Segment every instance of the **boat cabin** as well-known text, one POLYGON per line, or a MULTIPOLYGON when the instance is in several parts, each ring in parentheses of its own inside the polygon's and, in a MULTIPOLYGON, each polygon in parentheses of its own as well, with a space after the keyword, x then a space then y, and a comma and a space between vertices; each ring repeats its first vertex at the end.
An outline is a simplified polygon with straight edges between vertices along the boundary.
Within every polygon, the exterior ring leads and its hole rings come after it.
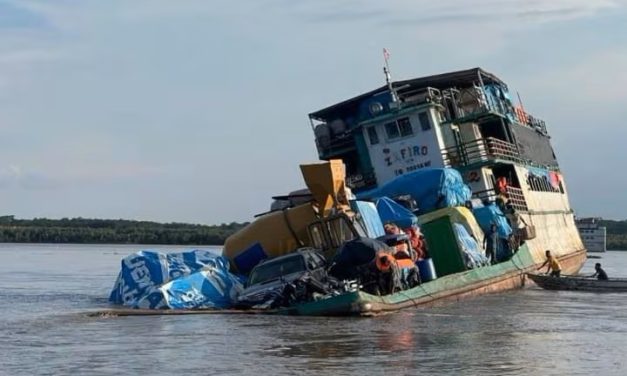
MULTIPOLYGON (((309 114, 320 158, 324 160, 339 158, 347 164, 347 183, 357 191, 377 187, 400 175, 423 168, 454 167, 460 171, 477 196, 498 194, 497 181, 504 178, 515 198, 523 183, 539 191, 563 191, 559 177, 550 177, 559 169, 544 122, 526 113, 521 104, 516 104, 512 99, 507 85, 496 76, 479 68, 393 82, 358 96, 309 114), (536 168, 536 173, 516 170, 516 164, 536 168)), ((523 198, 518 209, 526 209, 523 198)))

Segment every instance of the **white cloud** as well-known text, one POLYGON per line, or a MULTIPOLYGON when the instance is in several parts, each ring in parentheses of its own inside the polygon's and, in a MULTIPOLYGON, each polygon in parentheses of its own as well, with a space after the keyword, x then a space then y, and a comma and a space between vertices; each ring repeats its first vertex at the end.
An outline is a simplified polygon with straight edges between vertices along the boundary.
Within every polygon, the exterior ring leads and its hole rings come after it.
MULTIPOLYGON (((267 196, 302 185, 296 163, 316 156, 306 120, 306 112, 383 84, 379 65, 382 45, 392 50, 394 79, 480 65, 520 85, 524 96, 535 97, 550 90, 563 91, 555 101, 563 104, 567 97, 580 100, 568 84, 556 89, 555 82, 579 82, 595 103, 624 97, 620 87, 627 87, 621 67, 627 64, 625 54, 609 49, 623 39, 601 46, 596 42, 610 33, 594 25, 625 5, 626 0, 554 0, 550 1, 478 0, 437 1, 417 0, 327 0, 305 1, 283 0, 216 1, 194 0, 9 0, 46 21, 16 30, 0 31, 0 161, 19 161, 19 169, 0 164, 0 183, 13 186, 12 211, 37 215, 43 207, 55 215, 128 215, 127 206, 141 201, 137 214, 180 220, 211 218, 216 221, 246 218, 253 211, 267 207, 267 196), (586 57, 571 59, 579 53, 578 45, 559 43, 583 35, 579 28, 586 28, 590 43, 586 57), (56 190, 31 192, 30 200, 24 199, 24 190, 46 185, 45 181, 59 183, 56 190), (239 203, 198 198, 231 196, 236 188, 239 203), (50 200, 45 194, 72 197, 74 213, 63 200, 50 200), (541 78, 535 79, 520 67, 534 63, 541 78), (540 40, 549 31, 553 37, 550 41, 540 40), (594 51, 604 48, 607 52, 593 57, 594 51)), ((545 113, 554 117, 563 110, 551 104, 545 113)))
POLYGON ((382 18, 387 18, 387 22, 413 23, 417 28, 421 23, 478 22, 491 21, 505 28, 515 26, 515 20, 549 21, 573 19, 590 15, 603 11, 625 6, 627 1, 623 0, 598 0, 592 1, 582 0, 477 0, 434 1, 428 0, 391 0, 384 2, 374 2, 362 0, 326 1, 328 6, 320 6, 321 1, 311 2, 304 6, 302 1, 294 8, 301 13, 312 15, 307 18, 322 21, 353 21, 357 20, 378 21, 382 18))
POLYGON ((571 65, 558 67, 553 70, 541 72, 537 75, 530 77, 527 84, 533 92, 552 92, 556 101, 572 104, 583 105, 589 108, 619 108, 624 111, 624 105, 627 101, 627 75, 625 71, 627 64, 627 50, 612 49, 585 55, 582 54, 578 60, 573 61, 571 65))
POLYGON ((47 190, 56 188, 59 184, 55 179, 48 175, 39 171, 34 171, 24 170, 20 165, 8 165, 0 168, 0 189, 17 188, 27 190, 47 190))

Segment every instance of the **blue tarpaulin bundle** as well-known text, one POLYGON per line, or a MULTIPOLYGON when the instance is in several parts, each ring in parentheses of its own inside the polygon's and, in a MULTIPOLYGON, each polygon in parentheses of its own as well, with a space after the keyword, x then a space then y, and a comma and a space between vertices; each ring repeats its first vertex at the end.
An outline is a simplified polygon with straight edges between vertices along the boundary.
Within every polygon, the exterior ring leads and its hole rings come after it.
POLYGON ((467 268, 472 269, 480 266, 489 265, 489 261, 484 254, 483 250, 479 244, 481 240, 473 238, 461 223, 453 223, 453 228, 461 250, 463 254, 465 264, 467 268))
POLYGON ((370 238, 376 238, 385 234, 382 221, 378 212, 377 208, 374 203, 366 201, 350 200, 351 207, 355 212, 359 213, 364 224, 366 228, 366 235, 370 238))
POLYGON ((508 239, 512 232, 512 229, 503 213, 496 204, 493 203, 486 206, 473 209, 473 213, 483 232, 487 234, 489 232, 491 223, 496 224, 497 232, 500 239, 508 239))
POLYGON ((357 195, 359 199, 377 199, 385 196, 394 198, 403 195, 410 195, 417 203, 421 214, 423 214, 440 208, 462 206, 471 198, 471 190, 463 181, 462 177, 458 171, 450 168, 432 168, 430 169, 422 169, 406 174, 400 176, 378 188, 368 191, 362 192, 357 195))
POLYGON ((376 201, 376 208, 383 223, 393 223, 402 229, 405 229, 417 224, 417 217, 409 210, 388 197, 382 197, 376 201))
POLYGON ((140 251, 128 256, 122 260, 120 273, 109 298, 109 302, 135 308, 167 309, 188 308, 230 308, 243 287, 242 282, 238 277, 230 273, 228 260, 223 257, 207 251, 196 250, 187 252, 165 254, 153 251, 140 251))

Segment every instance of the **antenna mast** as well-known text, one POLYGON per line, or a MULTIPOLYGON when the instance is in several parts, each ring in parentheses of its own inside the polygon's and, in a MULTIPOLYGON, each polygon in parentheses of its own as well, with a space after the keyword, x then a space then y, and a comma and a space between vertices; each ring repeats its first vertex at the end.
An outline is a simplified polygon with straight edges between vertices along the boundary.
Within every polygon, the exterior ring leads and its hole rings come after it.
POLYGON ((392 100, 392 102, 398 102, 399 100, 398 96, 392 85, 391 76, 391 75, 388 62, 390 55, 387 49, 383 48, 384 65, 383 70, 385 75, 386 83, 391 94, 392 100))

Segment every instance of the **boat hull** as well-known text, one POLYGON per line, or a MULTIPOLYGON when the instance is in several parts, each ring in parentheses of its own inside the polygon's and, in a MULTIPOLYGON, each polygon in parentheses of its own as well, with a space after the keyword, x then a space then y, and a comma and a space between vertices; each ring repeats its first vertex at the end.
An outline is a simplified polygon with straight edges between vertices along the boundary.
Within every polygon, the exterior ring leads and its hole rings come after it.
MULTIPOLYGON (((348 315, 371 316, 392 312, 412 307, 433 305, 491 293, 500 292, 524 287, 527 282, 527 274, 537 270, 540 264, 536 264, 526 248, 522 248, 510 261, 443 277, 408 290, 385 296, 376 296, 362 292, 353 292, 330 298, 298 305, 290 308, 277 311, 274 313, 304 315, 348 315)), ((580 250, 566 255, 559 258, 565 273, 574 274, 578 272, 586 260, 586 250, 580 250)))
MULTIPOLYGON (((188 310, 148 310, 126 309, 101 311, 91 313, 92 316, 129 316, 162 315, 213 314, 270 314, 316 316, 374 316, 394 312, 412 307, 436 305, 482 295, 516 289, 526 286, 528 273, 535 272, 541 264, 535 262, 527 247, 523 246, 511 260, 495 265, 475 269, 439 278, 410 289, 384 296, 377 296, 358 291, 350 292, 324 299, 300 304, 290 307, 268 310, 220 310, 210 309, 188 310)), ((585 250, 579 250, 559 257, 564 274, 576 274, 581 268, 587 257, 585 250)))
POLYGON ((576 291, 599 292, 627 292, 627 279, 622 279, 598 280, 590 278, 566 276, 557 278, 544 275, 529 274, 529 278, 535 282, 540 287, 550 290, 565 290, 576 291))

